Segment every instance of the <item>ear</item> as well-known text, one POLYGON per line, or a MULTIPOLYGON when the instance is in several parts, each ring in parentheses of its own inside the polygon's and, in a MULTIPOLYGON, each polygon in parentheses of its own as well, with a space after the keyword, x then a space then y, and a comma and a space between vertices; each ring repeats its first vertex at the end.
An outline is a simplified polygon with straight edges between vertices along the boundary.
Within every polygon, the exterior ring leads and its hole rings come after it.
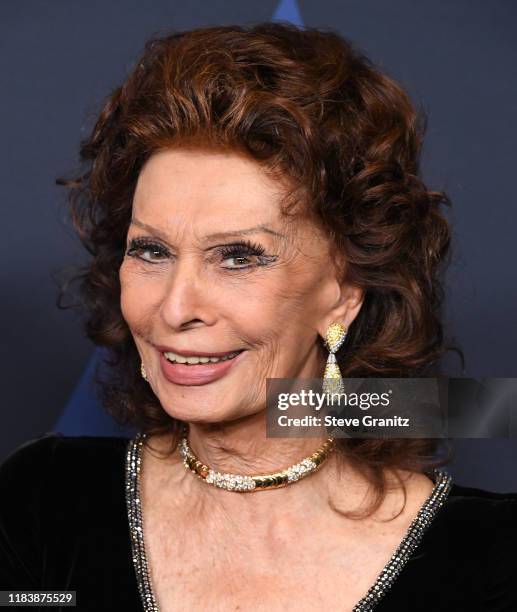
POLYGON ((339 285, 336 280, 337 294, 334 304, 321 321, 318 331, 322 338, 325 339, 327 328, 333 323, 342 323, 347 330, 358 314, 362 306, 364 299, 364 291, 362 288, 348 284, 339 285))

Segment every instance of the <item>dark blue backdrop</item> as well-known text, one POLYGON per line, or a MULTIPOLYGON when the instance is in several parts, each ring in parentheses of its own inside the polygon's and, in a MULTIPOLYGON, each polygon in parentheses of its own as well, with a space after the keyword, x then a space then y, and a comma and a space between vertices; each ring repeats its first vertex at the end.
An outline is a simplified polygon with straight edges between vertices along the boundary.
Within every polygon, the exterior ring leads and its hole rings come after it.
MULTIPOLYGON (((423 156, 423 176, 433 188, 444 189, 453 200, 454 256, 447 278, 446 324, 449 332, 463 349, 467 358, 465 376, 517 377, 515 356, 517 286, 513 257, 517 211, 513 199, 516 80, 512 77, 517 58, 514 30, 517 5, 507 1, 455 0, 415 3, 409 0, 269 1, 248 4, 239 0, 172 2, 54 0, 50 3, 22 0, 0 5, 0 67, 3 137, 1 179, 6 230, 3 234, 3 362, 5 403, 1 419, 0 460, 23 442, 53 429, 69 435, 124 435, 103 412, 94 397, 89 377, 98 354, 83 334, 76 315, 56 309, 57 286, 64 269, 85 259, 70 229, 61 192, 53 183, 56 177, 75 167, 79 142, 91 124, 102 100, 126 75, 150 35, 170 29, 214 24, 255 22, 274 19, 336 29, 366 51, 371 58, 406 87, 415 101, 429 112, 429 128, 423 156)), ((498 490, 517 490, 517 440, 472 440, 460 442, 452 469, 460 482, 498 490)))

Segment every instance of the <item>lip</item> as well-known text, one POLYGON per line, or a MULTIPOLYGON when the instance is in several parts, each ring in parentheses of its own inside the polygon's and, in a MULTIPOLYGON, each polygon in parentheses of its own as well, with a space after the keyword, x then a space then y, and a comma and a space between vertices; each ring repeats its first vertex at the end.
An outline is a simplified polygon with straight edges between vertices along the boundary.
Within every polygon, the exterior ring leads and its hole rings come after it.
POLYGON ((171 352, 183 356, 188 357, 195 356, 212 357, 210 356, 218 357, 222 357, 230 354, 236 352, 236 350, 224 352, 214 352, 198 351, 194 351, 180 350, 175 348, 169 347, 162 345, 154 345, 157 350, 162 353, 167 352, 171 352))
MULTIPOLYGON (((244 350, 232 359, 216 363, 196 364, 192 365, 173 363, 167 360, 162 351, 160 351, 160 365, 163 376, 170 382, 175 384, 188 386, 208 384, 217 380, 228 374, 228 373, 242 357, 247 351, 244 350)), ((220 355, 212 353, 211 356, 218 356, 220 355)), ((204 355, 197 352, 196 355, 204 355)), ((221 353, 224 355, 229 353, 221 353)))

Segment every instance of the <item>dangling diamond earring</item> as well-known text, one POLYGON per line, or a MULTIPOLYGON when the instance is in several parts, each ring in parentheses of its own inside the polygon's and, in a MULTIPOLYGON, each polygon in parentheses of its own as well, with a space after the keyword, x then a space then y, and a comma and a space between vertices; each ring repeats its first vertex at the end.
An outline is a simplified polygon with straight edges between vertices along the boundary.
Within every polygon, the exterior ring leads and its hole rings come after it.
POLYGON ((335 354, 342 345, 346 337, 347 333, 346 329, 342 323, 333 323, 327 328, 326 335, 326 339, 325 343, 329 353, 323 377, 323 389, 325 393, 344 393, 344 386, 342 376, 336 358, 335 354))
POLYGON ((146 372, 143 361, 141 363, 141 374, 143 378, 147 381, 148 380, 147 377, 146 372))

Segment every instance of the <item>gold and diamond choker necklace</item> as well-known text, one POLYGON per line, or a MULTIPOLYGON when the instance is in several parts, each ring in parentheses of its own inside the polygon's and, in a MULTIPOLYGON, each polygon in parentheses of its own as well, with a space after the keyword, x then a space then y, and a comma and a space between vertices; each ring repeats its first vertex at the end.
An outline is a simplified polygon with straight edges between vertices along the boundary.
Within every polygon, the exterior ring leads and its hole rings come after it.
POLYGON ((240 475, 228 473, 221 473, 213 470, 198 459, 189 446, 187 438, 188 431, 185 427, 180 445, 180 452, 183 457, 184 466, 208 484, 231 491, 244 492, 263 490, 284 487, 301 479, 316 471, 329 456, 334 447, 334 438, 328 438, 321 447, 312 454, 301 461, 279 472, 269 474, 251 475, 240 475))

